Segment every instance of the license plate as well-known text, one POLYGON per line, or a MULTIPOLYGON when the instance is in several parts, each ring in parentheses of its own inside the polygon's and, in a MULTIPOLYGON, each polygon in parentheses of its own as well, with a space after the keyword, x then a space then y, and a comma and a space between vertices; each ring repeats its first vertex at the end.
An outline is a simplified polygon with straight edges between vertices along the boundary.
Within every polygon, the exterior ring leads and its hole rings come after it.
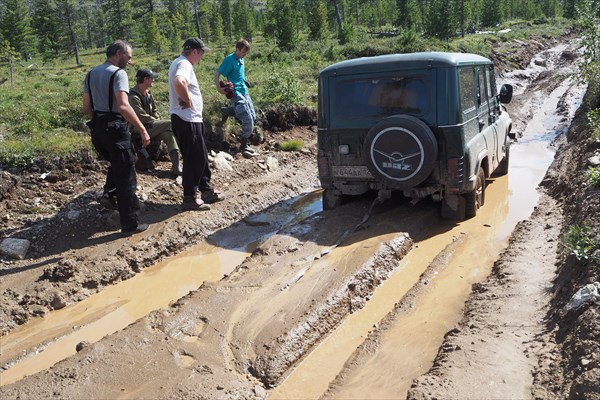
POLYGON ((353 178, 357 178, 374 179, 367 167, 363 166, 332 166, 332 175, 335 177, 353 178))

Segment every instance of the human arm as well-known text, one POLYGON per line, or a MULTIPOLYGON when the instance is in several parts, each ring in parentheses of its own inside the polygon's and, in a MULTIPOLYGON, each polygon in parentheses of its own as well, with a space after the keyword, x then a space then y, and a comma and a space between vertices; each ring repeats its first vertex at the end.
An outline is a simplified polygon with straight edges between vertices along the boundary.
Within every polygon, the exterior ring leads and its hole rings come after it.
POLYGON ((93 117, 93 109, 92 107, 90 94, 84 91, 83 96, 83 112, 86 116, 90 121, 93 117))
POLYGON ((221 82, 220 79, 221 75, 219 71, 217 70, 215 73, 214 77, 214 81, 216 88, 218 92, 224 95, 226 94, 224 87, 221 87, 220 82, 221 82))
POLYGON ((117 108, 119 113, 140 132, 140 134, 142 141, 142 146, 145 147, 150 143, 150 138, 144 126, 129 103, 128 96, 127 92, 123 91, 116 91, 115 96, 117 103, 117 108))
POLYGON ((173 85, 176 95, 177 93, 179 105, 184 109, 191 107, 191 100, 189 96, 188 87, 188 81, 184 77, 180 75, 176 75, 173 81, 173 85))

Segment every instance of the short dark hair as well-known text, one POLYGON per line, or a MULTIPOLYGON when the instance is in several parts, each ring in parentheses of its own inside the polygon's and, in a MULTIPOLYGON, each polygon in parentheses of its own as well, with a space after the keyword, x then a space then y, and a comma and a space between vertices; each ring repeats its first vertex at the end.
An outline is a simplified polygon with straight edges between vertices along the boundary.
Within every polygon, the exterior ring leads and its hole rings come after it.
POLYGON ((239 49, 248 48, 246 49, 250 50, 250 43, 245 39, 241 39, 237 41, 235 47, 237 48, 235 49, 239 49))
POLYGON ((106 50, 106 54, 107 58, 109 58, 117 54, 118 51, 125 52, 127 52, 127 49, 132 47, 124 40, 116 40, 108 46, 106 50))

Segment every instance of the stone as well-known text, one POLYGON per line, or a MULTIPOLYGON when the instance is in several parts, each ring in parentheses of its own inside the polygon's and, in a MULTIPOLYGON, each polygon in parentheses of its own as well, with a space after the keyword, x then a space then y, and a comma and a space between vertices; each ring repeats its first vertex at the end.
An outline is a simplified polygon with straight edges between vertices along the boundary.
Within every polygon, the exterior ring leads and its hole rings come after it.
POLYGON ((4 254, 16 259, 24 259, 30 246, 30 241, 25 239, 11 238, 5 238, 0 244, 0 253, 4 254))

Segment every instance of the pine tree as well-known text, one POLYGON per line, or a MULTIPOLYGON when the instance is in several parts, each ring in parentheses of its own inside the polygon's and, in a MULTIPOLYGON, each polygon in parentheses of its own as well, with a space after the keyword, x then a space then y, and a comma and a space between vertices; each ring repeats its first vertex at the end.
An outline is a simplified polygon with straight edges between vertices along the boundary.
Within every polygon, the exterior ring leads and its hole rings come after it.
POLYGON ((143 45, 148 51, 152 51, 160 55, 164 39, 160 31, 156 15, 152 12, 147 18, 147 22, 145 25, 142 37, 143 45))
POLYGON ((323 0, 313 0, 312 5, 309 12, 308 22, 309 32, 309 37, 314 40, 318 40, 322 39, 325 35, 327 26, 327 13, 325 4, 323 0))
POLYGON ((285 51, 289 51, 295 48, 298 40, 298 36, 296 28, 296 23, 294 11, 293 11, 289 0, 270 0, 269 3, 273 3, 272 8, 275 38, 280 49, 285 51))
POLYGON ((61 46, 60 43, 62 39, 63 32, 62 27, 62 22, 59 18, 59 14, 56 6, 56 2, 52 0, 35 0, 32 4, 32 19, 31 24, 38 39, 37 44, 38 51, 46 61, 55 57, 59 54, 61 46))
POLYGON ((498 0, 483 0, 482 4, 481 17, 481 22, 482 26, 487 27, 492 27, 497 25, 502 21, 501 4, 498 0))
POLYGON ((221 17, 222 17, 225 36, 232 42, 233 27, 232 12, 232 5, 231 0, 221 0, 221 17))
POLYGON ((36 42, 33 29, 30 24, 31 20, 29 6, 22 0, 5 0, 4 5, 4 9, 0 10, 0 32, 4 40, 7 40, 12 47, 26 60, 30 59, 35 50, 35 46, 36 42))
POLYGON ((218 5, 215 3, 213 6, 212 17, 210 20, 210 26, 212 35, 212 39, 214 43, 218 44, 219 46, 223 45, 223 21, 219 9, 218 5))
POLYGON ((396 26, 402 27, 406 29, 410 29, 414 30, 417 26, 420 21, 420 11, 419 6, 416 0, 397 0, 397 15, 396 26))
POLYGON ((254 32, 254 16, 250 6, 249 7, 248 0, 238 0, 235 7, 233 9, 233 23, 235 36, 239 38, 243 37, 251 39, 254 32))
POLYGON ((467 30, 469 22, 471 18, 471 2, 468 0, 456 0, 456 12, 458 24, 459 29, 463 38, 467 30))
POLYGON ((455 35, 457 25, 456 21, 456 17, 453 0, 431 0, 426 17, 426 34, 443 40, 447 40, 455 35))

